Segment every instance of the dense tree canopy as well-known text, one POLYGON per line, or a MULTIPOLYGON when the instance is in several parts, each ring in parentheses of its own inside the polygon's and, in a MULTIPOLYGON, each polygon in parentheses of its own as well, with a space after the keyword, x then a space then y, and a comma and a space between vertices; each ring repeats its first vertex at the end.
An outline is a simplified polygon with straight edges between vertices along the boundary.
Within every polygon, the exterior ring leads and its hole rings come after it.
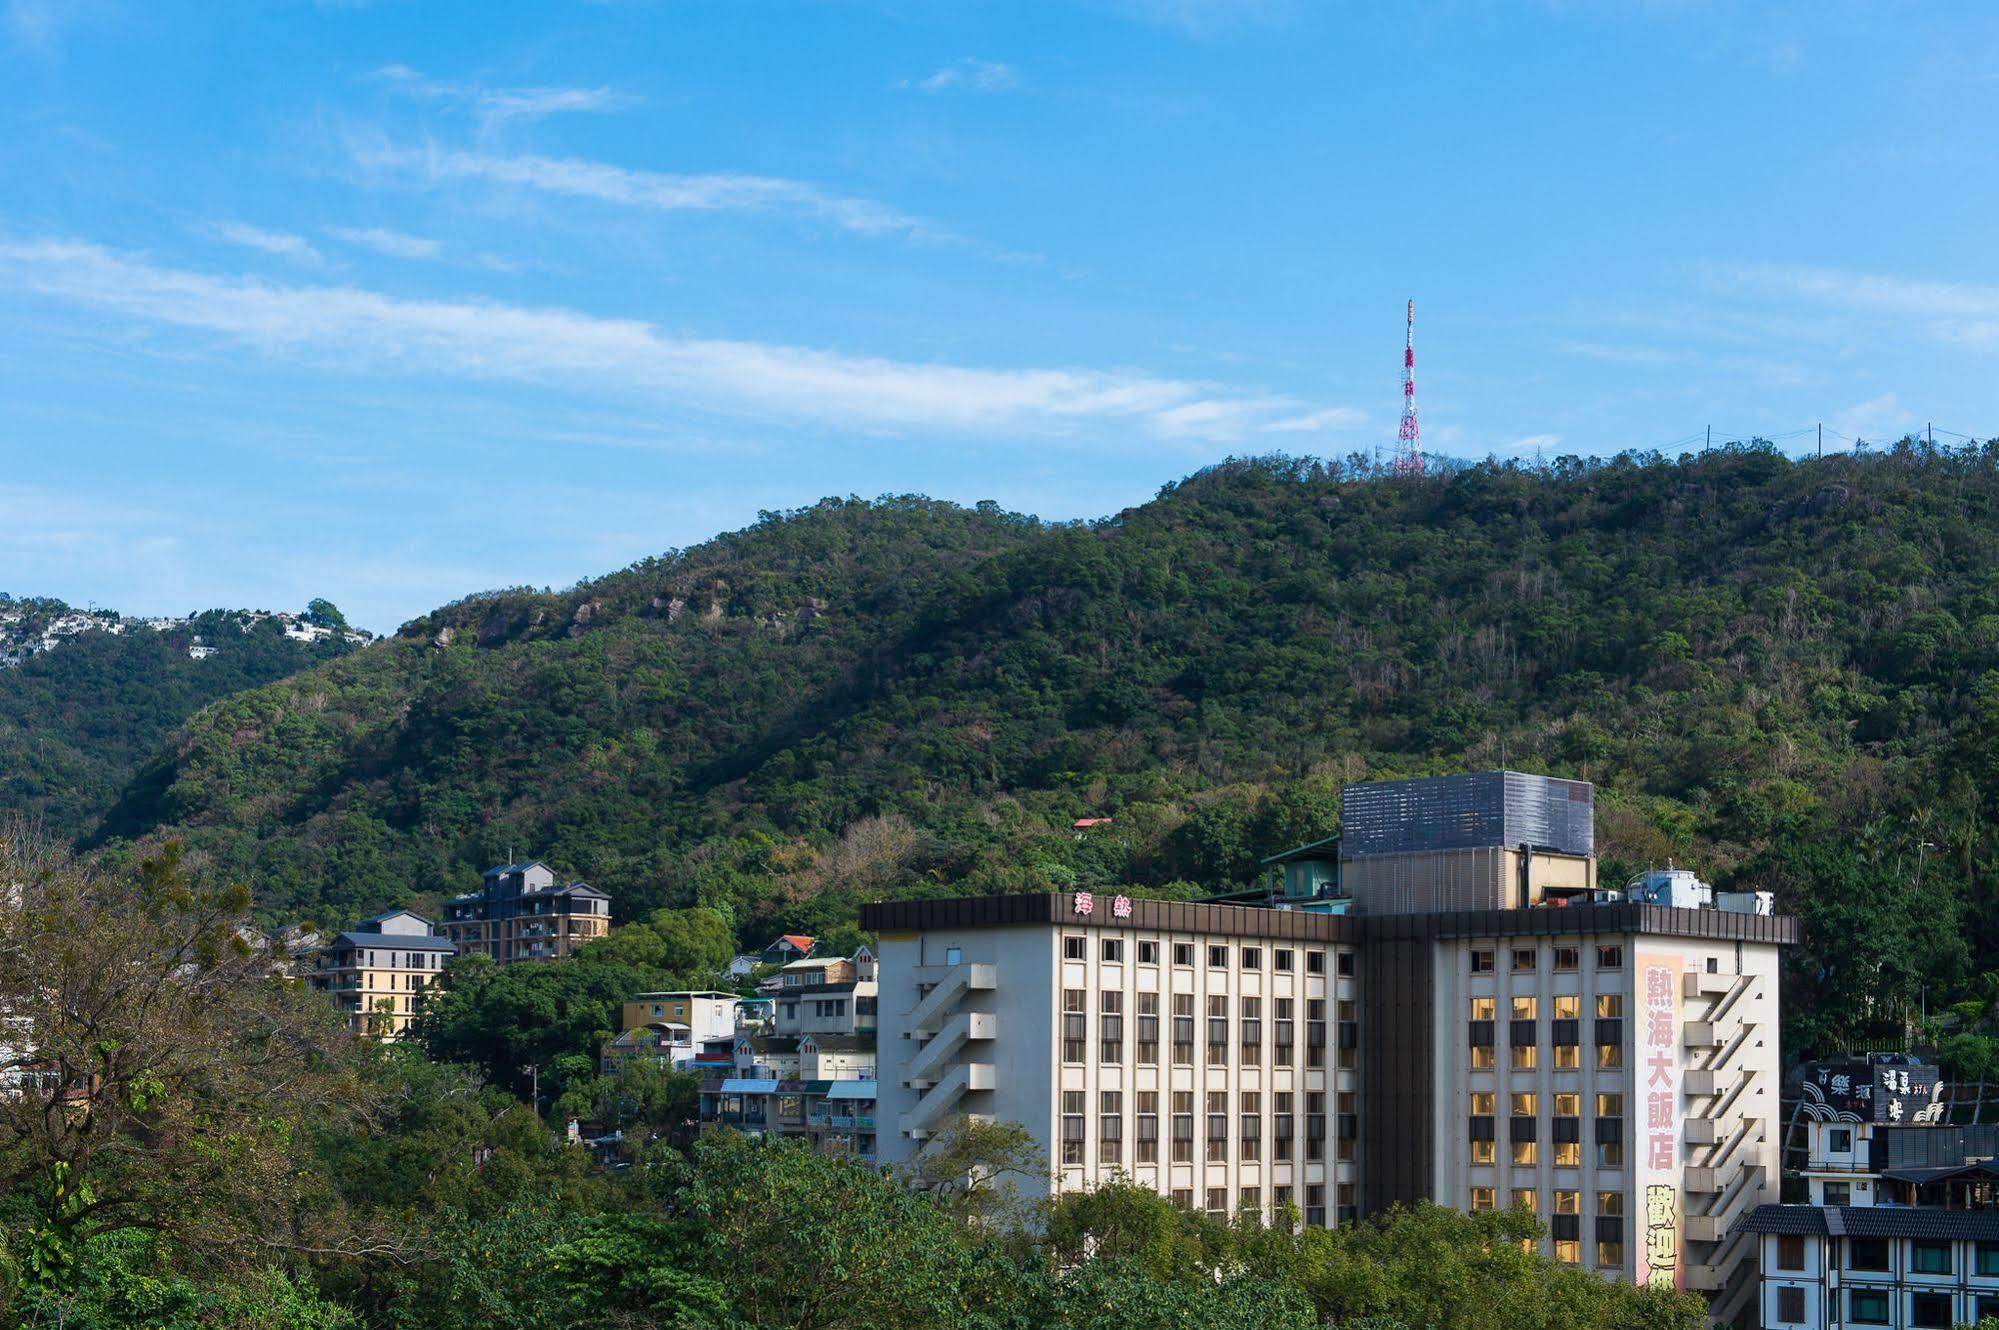
POLYGON ((388 904, 435 902, 520 845, 611 892, 621 920, 697 905, 720 913, 742 945, 794 928, 854 944, 858 902, 884 896, 1106 886, 1185 896, 1243 883, 1270 849, 1336 831, 1342 781, 1510 765, 1595 780, 1606 878, 1672 858, 1725 885, 1773 888, 1816 927, 1794 973, 1812 987, 1864 981, 1867 1001, 1801 1029, 1796 1051, 1900 1037, 1902 1015, 1970 999, 1999 964, 1999 915, 1983 888, 1999 852, 1999 448, 1943 453, 1914 444, 1878 454, 1796 462, 1759 447, 1525 467, 1488 463, 1415 479, 1283 458, 1221 464, 1112 519, 1068 526, 912 498, 827 502, 558 593, 498 592, 439 609, 386 643, 216 703, 195 716, 126 790, 93 841, 113 861, 177 836, 201 870, 256 883, 268 913, 338 924, 388 904), (1882 962, 1858 980, 1862 944, 1882 962), (1077 835, 1079 816, 1114 819, 1077 835))

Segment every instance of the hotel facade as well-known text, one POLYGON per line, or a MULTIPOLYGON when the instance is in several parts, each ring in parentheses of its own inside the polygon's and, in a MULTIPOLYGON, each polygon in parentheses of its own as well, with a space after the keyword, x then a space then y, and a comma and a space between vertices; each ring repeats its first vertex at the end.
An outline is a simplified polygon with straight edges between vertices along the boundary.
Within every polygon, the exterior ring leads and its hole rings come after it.
MULTIPOLYGON (((1363 863, 1343 849, 1341 870, 1353 889, 1315 909, 1158 902, 1090 892, 873 904, 863 922, 880 936, 879 1115, 883 1163, 907 1162, 958 1113, 1023 1123, 1042 1145, 1057 1189, 1081 1191, 1119 1176, 1211 1213, 1297 1211, 1308 1224, 1340 1223, 1425 1199, 1467 1210, 1524 1206, 1547 1224, 1552 1257, 1611 1277, 1705 1292, 1721 1320, 1754 1303, 1758 1244, 1740 1221, 1777 1192, 1777 966, 1780 947, 1797 939, 1796 921, 1756 911, 1657 905, 1596 889, 1586 785, 1492 772, 1387 808, 1408 829, 1433 793, 1489 801, 1498 812, 1383 844, 1363 863), (1552 805, 1567 829, 1513 807, 1524 800, 1552 805)), ((1370 830, 1355 814, 1381 786, 1348 801, 1348 844, 1370 830)))

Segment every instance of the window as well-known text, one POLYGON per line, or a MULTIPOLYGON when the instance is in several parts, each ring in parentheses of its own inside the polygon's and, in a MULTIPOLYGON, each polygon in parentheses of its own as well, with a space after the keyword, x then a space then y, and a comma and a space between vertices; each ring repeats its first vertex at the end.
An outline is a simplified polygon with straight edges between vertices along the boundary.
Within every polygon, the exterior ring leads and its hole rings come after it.
POLYGON ((1326 1101, 1324 1092, 1308 1092, 1306 1096, 1306 1160, 1311 1161, 1322 1161, 1325 1156, 1326 1118, 1326 1101))
POLYGON ((1911 1309, 1910 1326, 1915 1330, 1949 1330, 1954 1323, 1952 1298, 1950 1294, 1932 1293, 1914 1293, 1910 1300, 1911 1309))
POLYGON ((1191 1188, 1179 1188, 1172 1191, 1172 1202, 1175 1206, 1188 1210, 1192 1210, 1193 1200, 1193 1193, 1191 1188))
POLYGON ((1474 1021, 1492 1021, 1496 1016, 1496 999, 1489 996, 1473 997, 1469 999, 1470 1019, 1474 1021))
POLYGON ((1952 1269, 1952 1250, 1950 1242, 1926 1241, 1916 1241, 1911 1244, 1911 1268, 1915 1273, 1932 1274, 1950 1274, 1952 1269))
POLYGON ((1173 1061, 1175 1065, 1192 1065, 1193 1059, 1195 1030, 1194 1009, 1194 998, 1192 994, 1174 994, 1173 999, 1173 1061))
POLYGON ((1530 1021, 1536 1019, 1538 1006, 1536 998, 1529 996, 1515 997, 1511 1000, 1510 1007, 1511 1018, 1516 1021, 1530 1021))
POLYGON ((1595 1016, 1600 1019, 1621 1019, 1623 1008, 1621 994, 1598 994, 1595 1004, 1595 1016))
POLYGON ((1778 1236, 1776 1265, 1779 1270, 1788 1271, 1802 1271, 1805 1267, 1805 1245, 1803 1236, 1790 1234, 1778 1236))
POLYGON ((1515 1165, 1528 1166, 1538 1164, 1538 1141, 1531 1140, 1516 1140, 1511 1143, 1510 1161, 1515 1165))
POLYGON ((1615 1269, 1622 1267, 1624 1260, 1623 1254, 1624 1244, 1620 1241, 1599 1239, 1597 1243, 1597 1265, 1601 1268, 1615 1269))
POLYGON ((1555 1259, 1562 1264, 1579 1265, 1581 1260, 1581 1245, 1578 1239, 1557 1239, 1553 1245, 1555 1259))
POLYGON ((1776 1319, 1782 1323, 1802 1323, 1805 1318, 1805 1296, 1803 1288, 1789 1287, 1780 1287, 1777 1292, 1776 1319))
POLYGON ((1226 968, 1228 964, 1228 947, 1218 945, 1210 945, 1208 949, 1208 967, 1213 968, 1226 968))
POLYGON ((1140 941, 1137 945, 1137 959, 1139 964, 1148 964, 1157 965, 1159 956, 1159 944, 1155 941, 1140 941))
POLYGON ((1832 1207, 1843 1207, 1851 1204, 1851 1183, 1843 1181, 1835 1182, 1829 1181, 1824 1184, 1824 1205, 1832 1207))
POLYGON ((1471 1188, 1470 1209, 1473 1213, 1496 1210, 1496 1188, 1479 1186, 1471 1188))
POLYGON ((1120 938, 1104 938, 1101 943, 1101 961, 1109 963, 1121 963, 1124 957, 1124 940, 1120 938))
POLYGON ((1239 1034, 1241 1063, 1245 1066, 1257 1066, 1261 1064, 1261 1039, 1260 998, 1245 996, 1240 1003, 1241 1014, 1239 1034))
POLYGON ((1308 974, 1324 974, 1326 970, 1326 953, 1322 951, 1308 951, 1306 955, 1306 969, 1308 974))
POLYGON ((1353 976, 1355 972, 1355 954, 1349 951, 1340 953, 1338 957, 1338 973, 1342 976, 1353 976))
POLYGON ((1595 1107, 1597 1117, 1622 1118, 1624 1100, 1622 1093, 1597 1093, 1595 1107))
POLYGON ((1474 1091, 1469 1096, 1472 1115, 1477 1116, 1490 1116, 1494 1114, 1496 1097, 1491 1091, 1474 1091))
POLYGON ((1580 996, 1572 995, 1558 995, 1553 998, 1552 1017, 1556 1020, 1577 1020, 1580 1015, 1580 996))
POLYGON ((1194 1100, 1192 1091, 1173 1091, 1172 1096, 1173 1119, 1172 1124, 1172 1160, 1179 1163, 1191 1163, 1193 1159, 1193 1146, 1195 1133, 1193 1108, 1194 1100))
POLYGON ((1515 1092, 1510 1095, 1510 1113, 1515 1116, 1534 1117, 1538 1108, 1538 1098, 1534 1092, 1515 1092))
POLYGON ((1853 1322, 1865 1324, 1887 1324, 1889 1320, 1889 1296, 1886 1290, 1853 1288, 1848 1291, 1848 1319, 1853 1322))
POLYGON ((1619 946, 1597 946, 1597 967, 1601 970, 1610 970, 1621 969, 1623 965, 1623 948, 1619 946))
POLYGON ((1599 1070, 1611 1070, 1620 1069, 1623 1064, 1621 1045, 1613 1043, 1601 1043, 1596 1046, 1596 1065, 1599 1070))
POLYGON ((1979 1242, 1976 1249, 1975 1266, 1977 1275, 1988 1277, 1999 1276, 1999 1243, 1979 1242))
POLYGON ((1192 967, 1194 958, 1194 949, 1191 943, 1176 943, 1173 947, 1173 964, 1177 966, 1192 967))
POLYGON ((1294 959, 1295 953, 1290 949, 1273 949, 1273 967, 1276 972, 1291 972, 1294 968, 1294 959))
POLYGON ((1226 1162, 1228 1155, 1228 1097, 1226 1091, 1210 1091, 1207 1095, 1207 1145, 1206 1158, 1209 1163, 1226 1162))
POLYGON ((1470 1162, 1475 1165, 1492 1165, 1496 1163, 1496 1142, 1491 1139, 1475 1140, 1470 1143, 1470 1162))
POLYGON ((1559 1070, 1579 1070, 1579 1047, 1574 1044, 1558 1044, 1553 1048, 1553 1066, 1559 1070))
POLYGON ((1279 1066, 1289 1066, 1295 1061, 1294 1020, 1295 1003, 1292 998, 1274 998, 1273 1049, 1273 1062, 1279 1066))
POLYGON ((1475 950, 1470 953, 1470 965, 1472 973, 1484 973, 1493 971, 1493 952, 1484 950, 1475 950))
POLYGON ((1495 1050, 1491 1044, 1472 1045, 1470 1064, 1473 1070, 1492 1070, 1496 1065, 1495 1050))
POLYGON ((1261 1211, 1261 1187, 1247 1186, 1241 1189, 1239 1204, 1239 1208, 1254 1211, 1261 1211))
POLYGON ((1212 1066, 1226 1065, 1228 1061, 1229 1030, 1228 1025, 1228 1010, 1229 1000, 1226 995, 1210 994, 1207 999, 1207 1063, 1212 1066))
POLYGON ((1538 1047, 1531 1043, 1515 1043, 1510 1046, 1510 1066, 1515 1070, 1535 1070, 1538 1066, 1538 1047))
POLYGON ((1290 1092, 1274 1092, 1273 1097, 1273 1160, 1288 1161, 1293 1158, 1294 1118, 1295 1095, 1290 1092))
POLYGON ((1538 960, 1538 952, 1533 949, 1514 949, 1512 953, 1512 969, 1517 972, 1535 970, 1538 960))
POLYGON ((1261 968, 1261 953, 1260 948, 1252 947, 1243 947, 1240 953, 1242 969, 1253 970, 1261 968))
POLYGON ((1065 990, 1063 994, 1063 1062, 1068 1063, 1080 1063, 1085 1060, 1086 1028, 1087 1020, 1084 990, 1065 990))
POLYGON ((1579 948, 1571 946, 1559 946, 1554 949, 1553 968, 1558 971, 1573 971, 1579 969, 1579 948))
POLYGON ((1580 1116, 1580 1095, 1572 1092, 1562 1092, 1552 1095, 1552 1111, 1554 1116, 1558 1118, 1574 1119, 1580 1116))
POLYGON ((1159 1097, 1157 1091, 1139 1091, 1135 1097, 1135 1163, 1150 1164, 1157 1161, 1159 1097))
POLYGON ((1080 961, 1086 959, 1086 941, 1082 936, 1064 936, 1064 959, 1080 961))
POLYGON ((1538 1212, 1538 1192, 1531 1188, 1515 1188, 1511 1193, 1511 1208, 1532 1213, 1538 1212))
POLYGON ((1118 1091, 1100 1091, 1099 1150, 1099 1164, 1115 1166, 1121 1162, 1122 1140, 1122 1093, 1118 1091))
POLYGON ((1064 1091, 1062 1095, 1062 1136, 1063 1164, 1068 1165, 1080 1165, 1084 1163, 1085 1131, 1085 1094, 1081 1091, 1064 1091))
POLYGON ((1259 1092, 1243 1091, 1240 1097, 1240 1118, 1239 1122, 1240 1158, 1245 1161, 1254 1161, 1260 1158, 1261 1125, 1259 1092))
POLYGON ((1136 1061, 1141 1064, 1156 1065, 1158 1061, 1159 1021, 1158 993, 1153 992, 1141 992, 1136 995, 1136 1061))
POLYGON ((1622 1167, 1624 1162, 1624 1150, 1622 1141, 1605 1141, 1599 1140, 1595 1147, 1597 1168, 1615 1168, 1622 1167))
POLYGON ((1099 1020, 1100 1062, 1110 1064, 1122 1063, 1123 1057, 1122 991, 1116 990, 1103 990, 1100 994, 1100 1009, 1099 1020))
POLYGON ((1306 1004, 1307 1026, 1307 1067, 1312 1068, 1323 1068, 1325 1064, 1327 1034, 1326 1015, 1326 1003, 1324 999, 1308 999, 1306 1004))
POLYGON ((1850 1153, 1852 1149, 1852 1134, 1851 1129, 1843 1128, 1829 1130, 1829 1150, 1838 1153, 1850 1153))
POLYGON ((1890 1267, 1890 1251, 1888 1238, 1848 1238, 1848 1264, 1851 1269, 1873 1271, 1887 1271, 1890 1267))
POLYGON ((1213 1215, 1225 1215, 1227 1211, 1227 1187, 1209 1187, 1206 1192, 1206 1210, 1213 1215))
POLYGON ((1559 1167, 1579 1167, 1581 1163, 1580 1143, 1575 1141, 1558 1140, 1554 1143, 1553 1162, 1559 1167))

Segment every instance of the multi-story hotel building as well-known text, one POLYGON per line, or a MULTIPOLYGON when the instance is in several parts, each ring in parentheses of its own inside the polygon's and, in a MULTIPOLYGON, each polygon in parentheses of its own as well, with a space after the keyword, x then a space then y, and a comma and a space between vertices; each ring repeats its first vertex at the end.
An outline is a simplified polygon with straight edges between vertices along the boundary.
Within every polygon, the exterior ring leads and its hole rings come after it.
POLYGON ((311 954, 306 977, 312 990, 328 993, 347 1015, 347 1026, 352 1033, 379 1038, 398 1038, 416 1017, 429 991, 456 950, 452 943, 436 935, 429 920, 404 909, 372 916, 311 954))
POLYGON ((582 882, 560 885, 552 869, 538 862, 499 865, 484 872, 481 889, 451 897, 446 903, 445 934, 464 954, 488 954, 496 964, 565 958, 584 943, 608 935, 610 926, 609 895, 582 882))
POLYGON ((1045 1145, 1054 1186, 1074 1191, 1120 1176, 1213 1213, 1295 1206, 1307 1224, 1338 1222, 1425 1198, 1469 1210, 1522 1206, 1543 1217, 1553 1257, 1612 1277, 1704 1291, 1724 1320, 1754 1298, 1757 1244, 1738 1221, 1777 1190, 1777 958, 1797 924, 1768 914, 1635 903, 1596 889, 1587 784, 1496 774, 1350 790, 1336 912, 1160 902, 1089 892, 869 905, 863 923, 880 935, 879 1102, 883 1162, 906 1162, 957 1113, 1021 1122, 1045 1145))

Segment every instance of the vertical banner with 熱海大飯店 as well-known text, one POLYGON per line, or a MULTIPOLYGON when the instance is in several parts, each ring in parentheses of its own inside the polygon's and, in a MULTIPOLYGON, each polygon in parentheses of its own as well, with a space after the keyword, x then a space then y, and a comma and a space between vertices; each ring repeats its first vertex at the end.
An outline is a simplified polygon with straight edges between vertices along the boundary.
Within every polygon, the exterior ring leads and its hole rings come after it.
POLYGON ((1681 994, 1683 962, 1679 956, 1640 952, 1637 959, 1636 998, 1639 1008, 1635 1031, 1638 1066, 1635 1074, 1636 1164, 1638 1215, 1636 1276, 1638 1284, 1684 1287, 1681 1114, 1681 994))

